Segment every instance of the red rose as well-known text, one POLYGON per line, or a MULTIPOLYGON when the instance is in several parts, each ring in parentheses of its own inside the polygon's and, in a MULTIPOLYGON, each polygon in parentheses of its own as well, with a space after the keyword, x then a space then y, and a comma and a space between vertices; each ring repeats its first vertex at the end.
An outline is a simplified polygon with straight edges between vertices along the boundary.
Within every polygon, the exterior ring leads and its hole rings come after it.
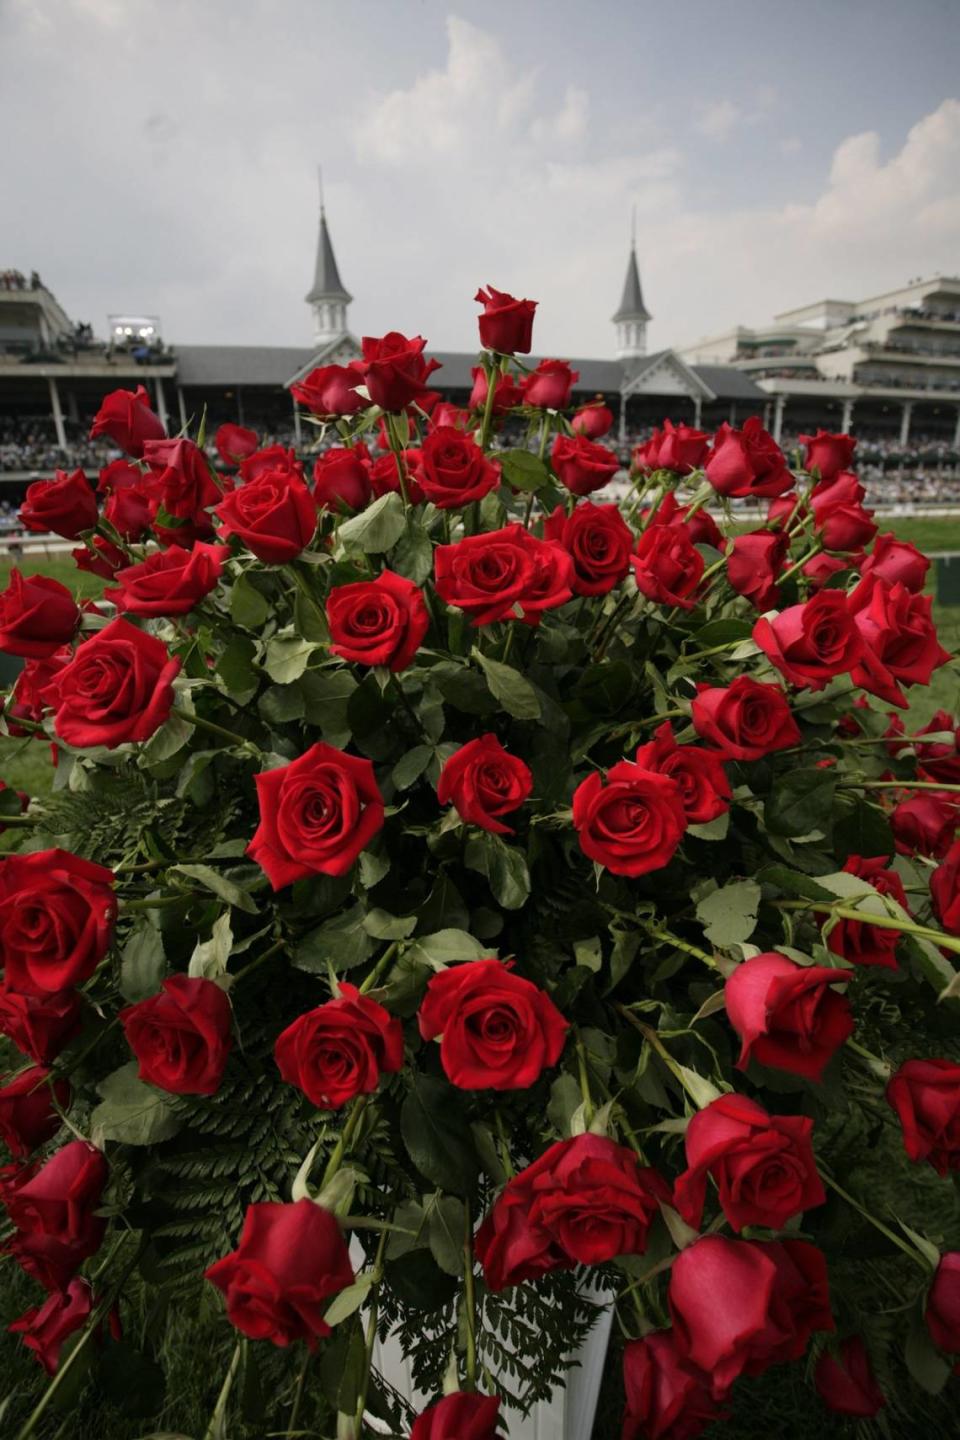
POLYGON ((890 823, 898 853, 908 855, 920 854, 940 859, 945 856, 954 840, 958 823, 958 811, 953 795, 925 791, 920 792, 897 804, 889 817, 890 823))
POLYGON ((260 442, 256 432, 237 424, 225 423, 219 426, 215 434, 215 444, 221 461, 228 467, 236 466, 255 452, 260 442))
POLYGON ((824 1257, 816 1247, 804 1241, 758 1242, 707 1235, 680 1252, 671 1269, 668 1298, 680 1354, 711 1378, 714 1396, 722 1396, 741 1373, 757 1375, 772 1365, 800 1358, 812 1332, 835 1329, 829 1305, 827 1270, 824 1257))
POLYGON ((876 535, 877 527, 872 518, 873 512, 865 510, 861 503, 865 496, 865 490, 853 473, 843 473, 828 482, 822 481, 814 487, 810 499, 810 508, 813 514, 814 525, 827 549, 847 552, 860 549, 876 535))
POLYGON ((71 1095, 70 1085, 63 1079, 55 1079, 52 1088, 47 1084, 52 1072, 42 1067, 31 1067, 19 1073, 0 1088, 0 1136, 14 1157, 25 1157, 52 1137, 61 1126, 61 1119, 53 1104, 54 1097, 61 1110, 68 1107, 71 1095))
POLYGON ((940 645, 931 614, 932 596, 914 594, 901 584, 891 585, 875 575, 861 580, 849 598, 849 607, 863 642, 863 655, 852 676, 854 683, 892 704, 906 709, 908 702, 898 685, 929 684, 933 671, 950 660, 950 654, 940 645))
MULTIPOLYGON (((392 452, 382 456, 370 465, 369 478, 374 495, 378 497, 388 493, 402 493, 397 458, 392 452)), ((402 461, 407 495, 411 504, 421 504, 425 498, 420 483, 423 471, 422 451, 416 446, 402 450, 402 461)))
POLYGON ((294 559, 310 544, 317 527, 317 504, 303 480, 285 471, 277 470, 264 473, 240 486, 221 501, 215 512, 221 520, 223 533, 227 536, 235 535, 247 549, 267 564, 284 564, 294 559))
POLYGON ((326 612, 330 630, 330 650, 348 661, 369 666, 386 666, 396 673, 403 670, 412 662, 429 627, 430 619, 422 591, 403 576, 384 570, 375 580, 357 582, 333 587, 326 601, 326 612))
POLYGON ((622 581, 629 572, 633 538, 616 505, 596 505, 588 501, 576 506, 569 517, 559 505, 544 522, 544 538, 560 545, 571 555, 573 563, 572 589, 576 595, 605 595, 622 581))
POLYGON ((823 590, 804 603, 793 606, 779 613, 772 620, 762 617, 754 624, 753 639, 790 683, 816 691, 824 689, 831 679, 842 673, 854 671, 863 654, 864 645, 847 598, 842 592, 823 590))
POLYGON ((81 1007, 79 995, 71 990, 38 995, 17 991, 7 983, 0 987, 0 1031, 23 1053, 40 1065, 45 1065, 55 1058, 81 1027, 81 1007))
POLYGON ((139 1063, 139 1079, 171 1093, 213 1095, 219 1088, 232 1044, 230 1003, 224 990, 208 979, 177 974, 163 980, 161 992, 122 1010, 118 1014, 129 1045, 139 1063))
POLYGON ((960 729, 954 716, 944 710, 938 710, 927 725, 916 731, 918 735, 951 733, 952 740, 923 741, 915 743, 916 754, 926 776, 945 784, 960 783, 960 729))
POLYGON ((892 1077, 886 1089, 886 1099, 897 1112, 903 1132, 904 1148, 909 1159, 917 1164, 927 1159, 941 1177, 960 1168, 960 1066, 946 1059, 913 1059, 905 1062, 892 1077))
POLYGON ((614 413, 599 400, 580 407, 571 419, 571 427, 576 434, 581 435, 590 440, 600 439, 610 431, 614 422, 614 413))
MULTIPOLYGON (((831 951, 853 964, 898 969, 895 954, 901 931, 843 918, 831 929, 827 943, 831 951)), ((895 871, 888 869, 886 857, 868 858, 849 856, 843 867, 844 872, 860 877, 870 884, 882 895, 889 895, 907 911, 908 905, 901 879, 895 871)))
POLYGON ((92 529, 97 523, 97 504, 94 492, 83 471, 78 469, 68 475, 65 471, 57 470, 55 480, 38 480, 27 487, 25 500, 19 511, 19 519, 28 530, 43 533, 50 531, 68 539, 76 539, 82 531, 92 529))
POLYGON ((807 515, 806 507, 800 502, 800 498, 796 491, 792 491, 773 497, 768 504, 766 514, 767 524, 773 525, 782 521, 785 528, 791 528, 807 515))
POLYGON ((750 1060, 818 1081, 830 1059, 855 1030, 848 1000, 833 987, 848 984, 850 973, 819 966, 802 966, 776 953, 762 953, 739 964, 725 983, 725 1002, 728 1017, 743 1046, 736 1067, 745 1069, 750 1060))
POLYGON ((529 580, 519 600, 523 613, 521 617, 523 623, 535 626, 539 623, 545 611, 559 607, 572 598, 574 574, 572 558, 563 547, 550 541, 543 541, 521 528, 521 542, 529 554, 531 565, 529 580))
POLYGON ((113 580, 118 570, 128 565, 128 556, 111 542, 98 535, 94 535, 91 539, 92 548, 83 545, 71 551, 71 555, 78 570, 96 575, 104 580, 113 580))
POLYGON ((648 474, 659 469, 667 469, 679 476, 686 476, 703 465, 707 455, 710 441, 707 433, 683 423, 676 425, 666 418, 661 429, 655 429, 650 439, 643 445, 635 447, 633 454, 634 466, 648 474))
POLYGON ((650 524, 639 538, 634 556, 631 561, 637 586, 643 595, 661 605, 692 609, 704 570, 704 558, 695 547, 685 526, 650 524))
POLYGON ((228 547, 197 542, 191 550, 185 550, 175 544, 162 551, 152 552, 140 563, 121 570, 116 576, 117 588, 104 590, 104 598, 113 600, 119 611, 146 616, 169 616, 186 614, 218 586, 224 564, 230 553, 228 547))
MULTIPOLYGON (((522 391, 511 375, 499 373, 496 381, 493 405, 493 414, 501 414, 523 403, 522 391)), ((485 407, 488 385, 486 371, 480 366, 471 368, 471 375, 473 379, 473 386, 468 402, 468 409, 481 409, 485 407)))
POLYGON ((258 450, 241 462, 239 469, 239 480, 245 484, 259 479, 266 475, 274 475, 278 473, 298 479, 303 480, 304 476, 303 466, 297 459, 295 450, 279 444, 275 444, 258 450))
POLYGON ((529 592, 534 580, 533 553, 527 542, 529 538, 520 524, 512 524, 502 529, 465 538, 454 544, 437 546, 434 554, 435 586, 439 598, 469 614, 474 627, 511 617, 522 596, 529 592))
POLYGON ((726 542, 715 521, 706 509, 702 508, 689 515, 691 506, 680 506, 673 491, 667 491, 656 507, 651 517, 647 511, 642 512, 645 520, 661 525, 680 525, 684 526, 694 544, 703 544, 708 545, 720 551, 724 550, 726 542))
POLYGON ((10 1243, 10 1249, 24 1269, 49 1289, 64 1289, 83 1261, 98 1250, 103 1238, 106 1222, 98 1213, 109 1172, 106 1160, 100 1151, 85 1141, 75 1140, 62 1147, 24 1184, 18 1187, 7 1203, 8 1217, 19 1232, 10 1243))
POLYGON ((498 1421, 500 1402, 497 1397, 468 1392, 456 1392, 442 1398, 417 1417, 410 1433, 410 1440, 500 1440, 498 1421))
POLYGON ((754 608, 762 612, 775 607, 779 602, 780 596, 777 581, 789 548, 789 540, 786 534, 760 530, 736 537, 726 557, 726 570, 729 583, 736 592, 748 599, 754 608))
POLYGON ((0 595, 0 650, 9 654, 32 658, 47 658, 72 639, 80 622, 81 614, 69 590, 56 580, 42 575, 26 577, 15 567, 10 570, 9 585, 0 595))
POLYGON ((829 555, 821 551, 812 557, 803 564, 801 573, 809 580, 813 591, 820 590, 834 576, 848 569, 855 568, 855 557, 843 558, 829 555))
MULTIPOLYGON (((16 724, 17 718, 27 720, 34 724, 40 723, 48 706, 43 697, 54 677, 73 658, 73 651, 68 647, 64 646, 49 657, 41 660, 27 660, 15 683, 4 712, 9 733, 14 736, 22 736, 32 734, 16 724)), ((41 740, 46 737, 38 735, 41 740)))
POLYGON ((6 986, 27 994, 51 995, 77 985, 90 977, 110 946, 117 911, 113 872, 69 852, 55 849, 5 857, 0 862, 0 963, 4 968, 6 986))
POLYGON ((558 435, 551 449, 551 462, 557 478, 572 494, 583 497, 607 485, 620 468, 620 461, 616 454, 604 446, 594 443, 581 434, 573 436, 558 435))
POLYGON ((543 1070, 556 1064, 564 1047, 568 1023, 544 991, 516 974, 498 959, 483 959, 449 967, 430 978, 418 1015, 420 1034, 427 1041, 440 1037, 440 1059, 445 1075, 456 1087, 467 1090, 521 1090, 534 1085, 543 1070))
POLYGON ((800 1116, 772 1116, 747 1096, 728 1094, 716 1099, 692 1117, 685 1134, 687 1169, 676 1181, 674 1193, 676 1208, 692 1227, 700 1228, 709 1176, 716 1183, 720 1206, 732 1228, 738 1232, 750 1224, 780 1230, 791 1217, 826 1202, 811 1145, 812 1119, 800 1116))
POLYGON ((698 683, 696 697, 691 704, 691 718, 698 735, 721 749, 728 758, 746 761, 759 759, 771 753, 799 744, 801 736, 784 693, 777 685, 760 683, 747 676, 740 676, 727 687, 714 687, 698 683))
POLYGON ((475 297, 476 301, 485 307, 478 319, 481 345, 487 349, 502 354, 529 353, 532 345, 532 330, 537 302, 526 299, 518 300, 488 284, 486 291, 479 289, 475 297))
POLYGON ((718 493, 729 498, 767 498, 785 493, 792 488, 794 481, 780 447, 764 429, 759 418, 754 416, 747 419, 740 431, 723 422, 714 436, 713 446, 705 465, 706 478, 718 493))
POLYGON ((886 1404, 886 1400, 874 1376, 863 1340, 858 1336, 850 1336, 841 1342, 838 1355, 827 1350, 823 1351, 817 1363, 814 1376, 816 1389, 827 1408, 837 1414, 861 1418, 873 1418, 886 1404))
POLYGON ((78 1330, 84 1328, 93 1310, 93 1296, 88 1281, 75 1277, 64 1291, 53 1291, 41 1307, 32 1307, 7 1327, 10 1333, 22 1335, 25 1346, 34 1352, 38 1361, 50 1376, 56 1373, 62 1348, 66 1340, 78 1330))
POLYGON ((573 797, 573 820, 582 849, 587 856, 615 874, 635 877, 664 867, 671 860, 683 837, 687 824, 681 787, 669 776, 645 770, 638 765, 625 760, 615 764, 604 776, 595 771, 577 787, 573 797))
POLYGON ((817 471, 819 479, 829 482, 839 473, 847 469, 853 462, 853 457, 857 442, 855 438, 843 433, 834 434, 819 428, 814 436, 801 434, 798 438, 800 443, 806 447, 804 466, 808 472, 817 471))
POLYGON ((960 840, 951 846, 942 862, 933 873, 930 880, 930 891, 934 911, 939 921, 950 934, 960 934, 960 840))
POLYGON ((568 406, 573 385, 579 378, 579 372, 573 371, 567 361, 553 359, 542 359, 535 370, 526 374, 520 384, 524 403, 528 406, 560 411, 568 406))
POLYGON ((121 744, 148 740, 168 718, 174 700, 173 681, 182 666, 180 658, 170 657, 163 642, 119 617, 78 647, 71 662, 56 673, 41 698, 55 710, 54 726, 59 739, 78 748, 102 745, 112 749, 121 744))
POLYGON ((690 745, 677 746, 670 721, 665 721, 658 727, 652 740, 637 749, 634 761, 641 769, 667 775, 678 786, 687 824, 706 824, 728 811, 731 791, 721 758, 712 752, 690 745))
POLYGON ((363 509, 371 498, 372 490, 369 472, 369 462, 365 445, 350 448, 332 447, 316 458, 313 471, 313 497, 321 508, 333 510, 347 509, 357 511, 363 509))
POLYGON ((327 1110, 338 1109, 359 1095, 375 1092, 382 1073, 394 1073, 402 1068, 404 1048, 402 1025, 377 1002, 360 993, 355 986, 342 981, 337 997, 299 1016, 276 1039, 274 1055, 283 1080, 301 1090, 316 1108, 327 1110))
POLYGON ((208 1268, 204 1276, 225 1294, 228 1319, 240 1332, 255 1340, 268 1339, 274 1344, 283 1347, 303 1337, 312 1350, 317 1340, 332 1333, 323 1316, 329 1299, 354 1282, 354 1273, 336 1215, 305 1197, 294 1203, 259 1203, 248 1207, 238 1248, 208 1268))
POLYGON ((925 586, 927 572, 930 566, 930 559, 909 542, 901 541, 894 533, 886 533, 876 537, 871 553, 860 568, 860 573, 864 579, 873 574, 890 584, 901 584, 914 593, 921 593, 925 586))
POLYGON ((488 733, 461 746, 443 764, 437 787, 438 802, 442 805, 452 804, 463 821, 493 833, 506 834, 514 832, 498 818, 517 810, 532 793, 532 774, 525 763, 505 750, 495 735, 488 733))
POLYGON ((558 1269, 573 1269, 577 1264, 598 1265, 621 1255, 642 1254, 646 1250, 649 1228, 659 1211, 659 1202, 669 1203, 669 1189, 657 1171, 640 1165, 631 1151, 602 1136, 587 1133, 553 1144, 538 1160, 510 1180, 476 1234, 475 1251, 489 1289, 498 1290, 558 1269))
POLYGON ((931 1337, 939 1349, 951 1354, 960 1353, 960 1252, 946 1252, 941 1258, 927 1297, 925 1313, 925 1319, 931 1337))
MULTIPOLYGON (((154 507, 145 489, 140 486, 123 486, 109 491, 103 509, 104 518, 125 539, 131 542, 138 542, 150 527, 154 513, 154 507)), ((92 542, 101 549, 105 543, 101 536, 95 536, 92 542)), ((115 546, 110 546, 111 552, 121 555, 121 563, 127 563, 115 546)))
POLYGON ((323 742, 317 742, 295 761, 255 776, 260 812, 260 824, 245 852, 264 869, 275 891, 299 879, 316 873, 344 875, 384 823, 384 806, 371 761, 346 754, 323 742))
MULTIPOLYGON (((173 440, 151 441, 144 446, 144 458, 150 469, 149 487, 157 502, 168 516, 201 534, 212 531, 212 523, 208 512, 221 498, 222 492, 206 455, 192 440, 182 438, 173 440)), ((179 527, 174 525, 166 527, 175 533, 179 527)))
POLYGON ((441 402, 434 407, 430 414, 429 428, 433 430, 445 427, 452 427, 462 432, 469 431, 473 427, 473 422, 468 410, 447 402, 441 402))
POLYGON ((372 404, 380 406, 383 410, 396 412, 419 400, 427 388, 425 383, 429 376, 441 366, 434 360, 424 361, 423 352, 427 342, 420 336, 409 339, 398 332, 390 332, 381 338, 363 337, 362 342, 361 383, 365 384, 372 404))
POLYGON ((136 458, 143 457, 145 443, 164 439, 166 434, 163 423, 151 408, 149 395, 143 386, 138 386, 135 392, 119 389, 108 394, 104 399, 90 429, 91 440, 106 434, 124 452, 136 458))
POLYGON ((422 445, 422 467, 419 480, 423 495, 441 509, 459 508, 495 490, 500 482, 501 469, 499 464, 488 459, 480 448, 471 438, 452 426, 437 426, 431 428, 422 445))
POLYGON ((675 1332, 671 1329, 653 1332, 642 1339, 628 1342, 624 1349, 623 1371, 626 1405, 620 1440, 696 1440, 711 1421, 724 1419, 712 1397, 708 1380, 701 1372, 683 1360, 678 1352, 675 1332))
POLYGON ((349 416, 366 407, 371 403, 356 392, 356 385, 364 383, 362 362, 354 361, 347 366, 331 365, 315 368, 301 381, 290 386, 291 394, 295 400, 311 413, 324 416, 349 416))

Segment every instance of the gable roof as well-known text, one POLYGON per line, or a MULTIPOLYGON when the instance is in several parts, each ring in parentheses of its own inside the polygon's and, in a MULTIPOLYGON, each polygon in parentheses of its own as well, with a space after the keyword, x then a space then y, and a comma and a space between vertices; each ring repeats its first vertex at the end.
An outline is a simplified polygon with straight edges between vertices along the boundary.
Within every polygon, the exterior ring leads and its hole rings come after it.
POLYGON ((733 366, 715 365, 694 365, 690 367, 714 393, 718 399, 746 399, 764 402, 769 399, 769 395, 758 386, 749 375, 733 366))
POLYGON ((175 350, 178 383, 189 386, 205 386, 266 385, 283 387, 293 373, 301 368, 315 353, 313 348, 230 345, 179 345, 175 350))

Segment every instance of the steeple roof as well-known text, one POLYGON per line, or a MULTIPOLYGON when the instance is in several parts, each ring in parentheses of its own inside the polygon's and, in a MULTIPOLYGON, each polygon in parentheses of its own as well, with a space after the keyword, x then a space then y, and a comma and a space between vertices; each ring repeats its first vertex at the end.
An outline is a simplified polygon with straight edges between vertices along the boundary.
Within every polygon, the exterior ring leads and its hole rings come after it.
POLYGON ((615 323, 626 320, 641 320, 648 321, 652 318, 644 305, 636 254, 635 246, 631 246, 624 286, 619 308, 611 319, 615 323))
POLYGON ((349 304, 353 297, 346 290, 340 277, 326 220, 325 209, 321 206, 320 223, 314 281, 311 290, 305 298, 308 303, 331 299, 339 299, 349 304))

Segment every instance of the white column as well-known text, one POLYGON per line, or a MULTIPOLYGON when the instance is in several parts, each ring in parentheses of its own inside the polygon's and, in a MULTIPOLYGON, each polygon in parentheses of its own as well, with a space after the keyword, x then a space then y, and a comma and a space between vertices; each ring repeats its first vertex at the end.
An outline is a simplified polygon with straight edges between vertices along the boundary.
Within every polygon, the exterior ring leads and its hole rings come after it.
POLYGON ((302 444, 302 430, 299 405, 294 400, 293 405, 294 426, 296 445, 299 448, 302 444))
POLYGON ((913 405, 912 402, 904 402, 902 409, 902 414, 900 432, 900 444, 905 445, 909 439, 911 418, 913 405))
POLYGON ((957 416, 957 421, 953 441, 954 449, 960 449, 960 409, 958 409, 957 416))
POLYGON ((701 425, 702 400, 700 396, 696 396, 694 402, 694 426, 699 429, 701 425))
POLYGON ((162 379, 158 375, 155 379, 155 383, 157 406, 157 413, 165 429, 168 429, 168 416, 166 406, 166 402, 162 379))
POLYGON ((177 389, 177 398, 181 429, 185 431, 188 423, 187 414, 184 396, 182 388, 178 384, 177 389))
POLYGON ((48 382, 50 400, 58 447, 67 450, 67 439, 65 431, 63 416, 57 384, 55 379, 50 375, 48 382))
POLYGON ((774 427, 772 433, 773 439, 778 443, 780 442, 783 426, 783 420, 786 398, 784 395, 778 395, 775 402, 774 421, 774 427))
POLYGON ((734 400, 730 405, 728 418, 728 422, 732 429, 736 427, 736 405, 734 400))
POLYGON ((841 425, 841 430, 844 434, 849 432, 852 424, 854 403, 853 399, 849 398, 844 401, 841 425))

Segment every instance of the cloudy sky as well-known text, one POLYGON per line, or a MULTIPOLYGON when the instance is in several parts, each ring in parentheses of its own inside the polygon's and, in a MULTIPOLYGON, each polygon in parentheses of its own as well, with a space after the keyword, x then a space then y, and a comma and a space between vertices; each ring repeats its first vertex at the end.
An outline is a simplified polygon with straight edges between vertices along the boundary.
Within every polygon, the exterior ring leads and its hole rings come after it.
POLYGON ((316 164, 323 161, 328 214, 343 278, 355 298, 349 317, 354 333, 421 332, 438 348, 473 348, 476 285, 486 282, 539 300, 536 347, 556 354, 609 355, 633 208, 654 349, 823 297, 856 298, 925 274, 960 272, 960 33, 956 0, 535 0, 52 0, 0 0, 0 267, 37 268, 71 314, 103 332, 109 311, 158 313, 168 341, 310 344, 310 321, 303 297, 311 282, 317 211, 316 164))

